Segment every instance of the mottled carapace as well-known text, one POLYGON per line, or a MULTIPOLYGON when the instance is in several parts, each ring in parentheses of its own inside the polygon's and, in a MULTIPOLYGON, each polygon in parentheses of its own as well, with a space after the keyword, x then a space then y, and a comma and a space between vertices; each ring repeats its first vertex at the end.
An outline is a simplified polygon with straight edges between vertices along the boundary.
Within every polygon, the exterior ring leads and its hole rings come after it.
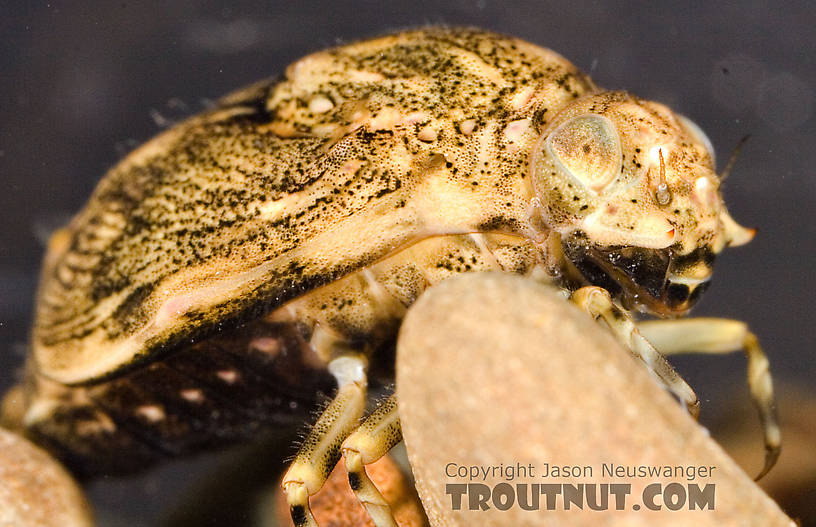
MULTIPOLYGON (((671 317, 685 314, 708 284, 715 255, 726 247, 749 242, 752 232, 735 224, 724 206, 710 142, 695 124, 661 104, 620 91, 603 91, 559 54, 521 40, 475 29, 437 27, 401 32, 312 54, 292 64, 281 78, 260 82, 223 98, 216 107, 176 125, 128 155, 103 178, 85 208, 51 239, 43 270, 26 379, 6 415, 82 473, 121 471, 227 440, 250 436, 264 426, 289 426, 333 381, 365 385, 357 370, 335 361, 356 354, 366 369, 391 360, 393 340, 403 314, 424 289, 456 273, 491 270, 523 274, 563 289, 596 317, 603 317, 642 357, 649 354, 630 315, 636 311, 671 317)), ((771 409, 770 378, 760 377, 751 387, 772 430, 766 438, 770 450, 779 446, 771 409)), ((323 483, 289 480, 293 515, 306 522, 308 509, 295 494, 323 483)), ((670 366, 652 361, 662 380, 671 385, 670 366)), ((736 329, 726 347, 739 348, 747 342, 736 329)), ((689 403, 694 397, 681 384, 669 386, 689 403)), ((663 343, 666 333, 651 328, 648 339, 663 343)), ((716 323, 703 327, 719 335, 726 330, 716 323)), ((339 457, 338 443, 325 459, 339 457)))

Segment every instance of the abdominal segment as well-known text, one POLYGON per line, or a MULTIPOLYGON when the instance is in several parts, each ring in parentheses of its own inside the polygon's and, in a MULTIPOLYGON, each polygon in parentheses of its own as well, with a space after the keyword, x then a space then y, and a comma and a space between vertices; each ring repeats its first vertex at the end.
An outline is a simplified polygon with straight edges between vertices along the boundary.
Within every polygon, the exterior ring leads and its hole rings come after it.
POLYGON ((303 339, 301 328, 292 323, 275 323, 259 320, 181 349, 161 359, 107 381, 87 386, 65 387, 36 375, 28 381, 33 390, 24 424, 29 434, 59 457, 74 473, 87 476, 138 471, 158 460, 253 437, 271 427, 295 428, 308 417, 317 400, 332 393, 333 381, 303 339))

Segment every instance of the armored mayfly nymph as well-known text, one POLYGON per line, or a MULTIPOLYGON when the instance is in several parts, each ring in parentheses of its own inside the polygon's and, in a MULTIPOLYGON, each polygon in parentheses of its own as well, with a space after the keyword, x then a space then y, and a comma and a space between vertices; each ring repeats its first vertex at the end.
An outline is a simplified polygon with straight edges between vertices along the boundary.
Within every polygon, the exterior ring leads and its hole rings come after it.
POLYGON ((698 398, 663 357, 680 352, 721 353, 744 350, 748 358, 748 381, 763 423, 767 453, 763 474, 773 465, 780 448, 768 363, 753 334, 739 321, 712 318, 682 319, 709 284, 716 254, 751 240, 754 232, 735 223, 724 205, 711 144, 699 127, 665 106, 622 91, 604 91, 559 54, 521 40, 475 29, 433 27, 400 32, 311 54, 291 65, 282 77, 257 83, 223 98, 216 107, 180 123, 129 154, 104 177, 83 210, 51 238, 44 264, 25 380, 9 397, 19 404, 5 417, 80 473, 122 472, 224 441, 245 438, 264 427, 291 426, 321 392, 337 393, 304 441, 282 484, 296 525, 315 525, 307 503, 342 455, 354 489, 379 526, 392 525, 391 514, 364 469, 401 440, 397 399, 390 398, 362 422, 369 374, 389 360, 401 317, 424 289, 460 272, 497 271, 526 275, 561 289, 591 316, 598 318, 694 413, 698 398), (638 322, 639 313, 665 319, 638 322))

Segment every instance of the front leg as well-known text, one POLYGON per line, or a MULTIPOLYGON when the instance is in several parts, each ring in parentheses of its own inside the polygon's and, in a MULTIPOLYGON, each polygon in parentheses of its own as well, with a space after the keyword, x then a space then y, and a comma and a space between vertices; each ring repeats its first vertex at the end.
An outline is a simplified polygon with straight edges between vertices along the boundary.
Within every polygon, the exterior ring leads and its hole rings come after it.
POLYGON ((778 459, 781 448, 781 434, 777 418, 769 362, 756 337, 742 321, 714 318, 692 318, 679 320, 660 320, 641 322, 638 327, 644 336, 666 355, 685 353, 723 354, 738 351, 744 351, 748 362, 747 378, 753 401, 758 410, 763 429, 766 452, 764 467, 756 479, 760 479, 771 469, 778 459))
POLYGON ((614 304, 609 294, 605 289, 595 286, 586 286, 578 289, 571 294, 571 300, 594 318, 603 320, 621 344, 643 362, 657 377, 665 387, 686 404, 688 411, 696 419, 699 414, 699 402, 697 396, 691 388, 673 368, 649 340, 643 336, 629 314, 614 304))

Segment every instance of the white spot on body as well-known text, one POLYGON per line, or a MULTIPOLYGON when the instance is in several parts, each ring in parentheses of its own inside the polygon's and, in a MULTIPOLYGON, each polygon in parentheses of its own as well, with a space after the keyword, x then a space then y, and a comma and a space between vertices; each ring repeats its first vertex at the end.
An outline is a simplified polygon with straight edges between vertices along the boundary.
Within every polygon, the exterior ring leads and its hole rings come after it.
POLYGON ((462 133, 467 136, 470 136, 476 127, 477 123, 475 119, 468 119, 461 122, 459 127, 462 133))
POLYGON ((710 281, 710 269, 701 264, 685 271, 690 274, 686 276, 680 276, 672 274, 667 274, 667 281, 668 281, 674 284, 684 284, 688 286, 692 289, 702 283, 710 281))
POLYGON ((504 133, 506 140, 511 143, 517 142, 527 133, 531 130, 531 119, 520 119, 509 123, 506 127, 504 133))
POLYGON ((240 376, 236 370, 221 370, 217 372, 217 376, 222 380, 228 384, 233 384, 237 382, 240 376))
POLYGON ((417 111, 408 114, 403 117, 401 123, 407 125, 419 123, 426 121, 430 118, 428 113, 423 111, 417 111))
POLYGON ((338 125, 329 123, 324 123, 312 126, 312 133, 318 137, 331 138, 338 136, 338 125))
POLYGON ((717 198, 715 189, 707 177, 701 176, 694 180, 693 199, 701 204, 711 204, 716 202, 717 198))
POLYGON ((259 207, 259 212, 261 216, 265 218, 275 218, 279 216, 281 212, 285 210, 287 205, 286 201, 283 198, 278 200, 271 201, 259 207))
POLYGON ((194 303, 194 295, 184 295, 182 294, 169 299, 160 307, 156 316, 156 324, 161 327, 169 323, 174 319, 180 317, 193 307, 194 303))
POLYGON ((164 409, 158 405, 141 405, 136 410, 136 415, 151 423, 155 423, 164 420, 166 416, 164 409))
POLYGON ((189 402, 196 403, 200 403, 204 401, 204 396, 200 389, 186 389, 180 391, 180 396, 189 402))
POLYGON ((330 110, 334 107, 334 103, 324 95, 317 95, 311 99, 309 105, 309 110, 313 113, 319 114, 320 113, 324 113, 330 110))
POLYGON ((349 77, 352 81, 361 82, 379 82, 384 80, 384 75, 374 72, 359 70, 352 70, 347 73, 349 77))
POLYGON ((394 126, 401 121, 402 115, 398 109, 387 107, 379 111, 374 117, 370 119, 369 124, 370 129, 375 131, 382 130, 388 130, 393 129, 394 126))
POLYGON ((249 349, 273 356, 280 354, 281 348, 279 340, 271 337, 260 337, 252 340, 249 344, 249 349))
POLYGON ((517 95, 514 95, 510 102, 510 105, 513 109, 518 110, 526 106, 531 99, 535 91, 535 89, 531 86, 530 86, 518 91, 517 95))
POLYGON ((44 421, 50 417, 59 406, 56 401, 39 399, 34 399, 27 409, 24 417, 23 418, 23 425, 28 426, 44 421))
POLYGON ((74 281, 75 275, 73 271, 69 267, 65 265, 60 265, 57 269, 57 274, 60 280, 64 283, 71 283, 74 281))
POLYGON ((418 139, 424 142, 432 142, 437 140, 438 136, 437 131, 430 126, 426 126, 419 131, 417 135, 418 139))
MULTIPOLYGON (((283 216, 288 212, 299 209, 304 203, 310 199, 310 196, 299 193, 294 193, 279 199, 260 204, 258 207, 259 216, 264 219, 270 220, 274 220, 283 216)), ((341 168, 346 171, 348 163, 341 168)))

